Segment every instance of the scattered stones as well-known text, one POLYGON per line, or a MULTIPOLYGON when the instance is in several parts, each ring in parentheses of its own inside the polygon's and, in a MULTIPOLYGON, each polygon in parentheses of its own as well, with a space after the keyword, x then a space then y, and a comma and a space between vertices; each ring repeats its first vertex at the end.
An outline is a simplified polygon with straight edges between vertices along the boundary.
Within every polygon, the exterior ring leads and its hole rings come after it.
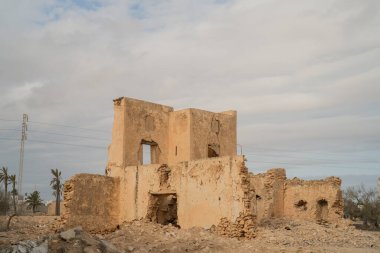
POLYGON ((111 243, 107 241, 99 239, 83 231, 81 227, 70 229, 53 235, 42 240, 38 241, 27 240, 23 241, 19 241, 16 245, 12 245, 5 248, 0 247, 0 253, 37 253, 60 252, 74 252, 97 253, 101 252, 104 253, 121 253, 125 252, 120 250, 111 243))
POLYGON ((250 226, 250 216, 241 215, 234 223, 225 220, 217 227, 206 229, 197 227, 189 229, 179 229, 173 226, 165 226, 140 220, 122 224, 119 230, 101 235, 92 235, 79 228, 70 229, 45 236, 49 233, 39 234, 38 239, 33 233, 39 231, 33 229, 37 226, 29 226, 30 232, 26 230, 19 231, 13 230, 0 235, 0 253, 36 253, 75 252, 96 253, 155 252, 274 252, 340 252, 380 252, 380 241, 379 232, 358 230, 346 223, 332 224, 318 224, 311 222, 277 219, 270 220, 258 225, 252 230, 256 237, 249 240, 244 230, 250 226), (225 231, 234 235, 242 235, 241 231, 244 231, 243 237, 228 238, 228 234, 220 236, 218 232, 225 231), (22 240, 10 243, 15 235, 23 235, 22 240), (61 236, 70 233, 69 237, 61 236), (227 224, 221 229, 222 224, 227 224))
POLYGON ((239 217, 237 218, 235 222, 231 222, 226 218, 222 218, 220 222, 216 228, 216 233, 220 235, 226 236, 234 238, 242 238, 251 239, 256 237, 255 229, 254 216, 250 214, 248 214, 240 213, 239 217))

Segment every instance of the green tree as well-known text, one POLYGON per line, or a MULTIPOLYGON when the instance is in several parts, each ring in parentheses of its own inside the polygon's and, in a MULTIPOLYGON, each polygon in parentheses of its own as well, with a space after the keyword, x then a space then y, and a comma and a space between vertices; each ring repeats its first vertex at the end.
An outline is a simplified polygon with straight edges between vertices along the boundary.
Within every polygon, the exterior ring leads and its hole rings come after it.
POLYGON ((25 202, 28 204, 28 208, 32 208, 33 212, 34 214, 35 212, 37 207, 43 204, 42 201, 43 201, 40 196, 40 192, 36 191, 34 191, 34 192, 28 195, 25 202))
POLYGON ((10 215, 7 224, 6 229, 9 230, 11 219, 17 215, 16 196, 17 198, 16 181, 16 175, 11 175, 10 174, 9 179, 12 185, 12 190, 11 192, 13 200, 13 205, 14 213, 10 215))
POLYGON ((7 196, 8 198, 8 185, 10 182, 9 178, 8 169, 7 167, 2 167, 2 169, 0 171, 0 183, 3 182, 4 184, 5 194, 4 201, 5 203, 4 214, 6 214, 8 207, 8 201, 7 196))
POLYGON ((11 193, 13 198, 13 204, 14 212, 16 213, 17 210, 16 205, 16 198, 18 193, 16 187, 16 175, 11 175, 9 178, 12 185, 12 189, 11 193))
POLYGON ((53 194, 56 198, 56 206, 55 213, 57 216, 60 215, 60 201, 62 193, 63 184, 61 182, 62 178, 61 177, 61 172, 57 169, 51 169, 51 174, 52 172, 53 177, 50 183, 51 186, 54 191, 53 190, 53 194))

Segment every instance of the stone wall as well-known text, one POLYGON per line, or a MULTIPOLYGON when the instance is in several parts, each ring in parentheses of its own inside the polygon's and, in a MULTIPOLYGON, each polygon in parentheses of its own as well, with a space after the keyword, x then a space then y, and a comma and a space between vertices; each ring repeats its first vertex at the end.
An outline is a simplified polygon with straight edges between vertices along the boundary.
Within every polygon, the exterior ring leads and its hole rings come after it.
POLYGON ((122 219, 129 221, 135 219, 145 218, 148 212, 149 200, 151 194, 161 194, 172 193, 177 195, 178 225, 185 228, 195 226, 208 227, 218 224, 223 217, 235 222, 243 210, 251 210, 250 193, 249 181, 247 181, 247 169, 244 164, 244 158, 241 156, 223 157, 183 162, 172 166, 155 164, 140 166, 129 166, 124 169, 113 168, 109 176, 120 178, 120 212, 122 219))
POLYGON ((179 162, 203 159, 210 157, 236 156, 236 111, 228 111, 219 113, 215 113, 197 109, 186 109, 174 112, 172 107, 162 105, 130 98, 123 97, 114 100, 114 119, 112 133, 112 142, 109 148, 107 171, 116 167, 123 168, 130 166, 137 166, 143 164, 143 155, 142 144, 150 145, 152 150, 151 155, 151 164, 166 164, 173 165, 179 162), (216 153, 210 156, 210 150, 216 153))
POLYGON ((338 221, 343 216, 343 206, 342 193, 340 189, 341 181, 338 177, 329 177, 323 180, 312 180, 308 181, 295 178, 291 180, 286 180, 284 187, 285 191, 284 200, 284 216, 290 218, 309 220, 322 220, 332 222, 338 221))
POLYGON ((219 113, 215 113, 197 109, 191 109, 190 138, 190 160, 204 159, 209 157, 209 147, 215 150, 218 156, 222 157, 225 156, 235 156, 237 147, 236 122, 236 111, 231 111, 219 113))
POLYGON ((286 178, 285 169, 272 169, 264 173, 254 175, 250 173, 250 185, 254 188, 256 196, 254 200, 254 212, 257 216, 257 222, 267 219, 285 217, 293 219, 312 220, 322 220, 331 222, 335 222, 342 217, 343 209, 342 193, 340 189, 341 179, 334 177, 330 177, 323 180, 312 180, 308 181, 295 178, 290 180, 286 178))
POLYGON ((65 209, 62 216, 66 226, 71 227, 81 225, 85 230, 94 232, 105 231, 111 231, 115 229, 118 224, 120 224, 119 207, 119 192, 120 180, 117 178, 88 174, 77 174, 65 182, 64 187, 64 203, 65 209))
POLYGON ((172 107, 157 104, 130 98, 119 98, 114 101, 114 121, 112 133, 112 142, 109 149, 109 158, 108 162, 109 166, 116 165, 121 167, 138 165, 142 165, 142 142, 149 143, 153 143, 157 144, 153 163, 167 163, 168 159, 169 119, 169 113, 173 111, 172 107))
POLYGON ((285 169, 272 169, 264 173, 254 175, 250 173, 250 185, 254 188, 255 192, 254 203, 255 209, 254 213, 255 213, 257 217, 257 221, 260 222, 261 220, 276 217, 283 217, 284 213, 284 184, 286 177, 285 169))
POLYGON ((222 157, 191 161, 178 164, 172 168, 170 183, 171 187, 176 190, 178 199, 178 221, 180 226, 186 228, 195 226, 208 227, 218 224, 223 217, 231 221, 235 221, 243 210, 245 210, 245 203, 249 209, 249 204, 245 202, 245 192, 250 190, 243 187, 242 170, 245 171, 244 156, 236 156, 234 157, 222 157))

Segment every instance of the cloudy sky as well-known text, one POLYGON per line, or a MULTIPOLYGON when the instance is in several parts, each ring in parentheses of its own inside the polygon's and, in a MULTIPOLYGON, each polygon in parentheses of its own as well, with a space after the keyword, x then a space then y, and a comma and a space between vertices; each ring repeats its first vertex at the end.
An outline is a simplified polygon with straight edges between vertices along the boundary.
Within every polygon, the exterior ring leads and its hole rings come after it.
POLYGON ((8 166, 11 173, 18 173, 22 113, 29 114, 28 135, 25 151, 24 192, 41 191, 45 200, 53 198, 49 187, 51 168, 61 169, 65 179, 78 172, 103 173, 107 159, 107 147, 110 142, 113 114, 113 99, 122 95, 172 106, 176 109, 192 107, 215 111, 238 110, 238 141, 247 157, 250 170, 256 173, 275 167, 286 167, 288 177, 319 178, 331 175, 342 176, 345 186, 363 183, 373 187, 380 173, 380 1, 376 0, 276 0, 205 0, 193 1, 171 0, 122 1, 110 0, 0 0, 0 166, 8 166))

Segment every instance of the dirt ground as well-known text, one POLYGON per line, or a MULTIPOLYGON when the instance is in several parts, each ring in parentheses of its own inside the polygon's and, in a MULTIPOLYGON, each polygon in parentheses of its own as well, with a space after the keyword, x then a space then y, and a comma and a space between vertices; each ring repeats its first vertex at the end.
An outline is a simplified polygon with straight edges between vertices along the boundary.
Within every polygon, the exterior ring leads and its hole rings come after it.
MULTIPOLYGON (((257 237, 251 240, 238 240, 219 236, 208 230, 200 228, 184 229, 141 221, 136 221, 123 224, 120 229, 108 234, 100 234, 92 235, 95 239, 109 242, 115 246, 122 252, 311 252, 380 252, 380 231, 357 230, 350 222, 344 221, 340 224, 317 224, 312 222, 281 220, 276 219, 264 222, 257 227, 256 231, 257 237)), ((25 216, 23 217, 15 217, 11 225, 11 230, 0 232, 0 250, 8 245, 14 244, 22 240, 42 240, 48 235, 62 230, 59 226, 59 218, 50 216, 25 216)))

